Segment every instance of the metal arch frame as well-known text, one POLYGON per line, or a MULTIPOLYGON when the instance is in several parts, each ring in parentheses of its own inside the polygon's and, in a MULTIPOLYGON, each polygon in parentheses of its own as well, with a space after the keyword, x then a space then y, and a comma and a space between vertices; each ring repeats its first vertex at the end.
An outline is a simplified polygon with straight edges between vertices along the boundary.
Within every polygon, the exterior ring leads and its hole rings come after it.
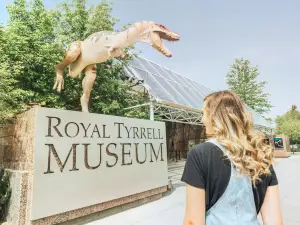
MULTIPOLYGON (((150 102, 143 104, 125 108, 126 110, 143 107, 150 107, 150 120, 154 120, 154 116, 155 114, 162 117, 161 120, 164 121, 181 123, 194 125, 198 125, 200 126, 204 124, 200 121, 202 120, 202 115, 203 115, 201 111, 191 110, 186 109, 172 106, 165 104, 162 102, 152 101, 154 102, 150 102)), ((272 135, 274 130, 274 129, 260 125, 254 125, 254 129, 255 128, 259 130, 268 135, 272 135)))
POLYGON ((124 109, 127 110, 144 107, 150 107, 150 120, 154 120, 154 115, 162 116, 161 120, 164 121, 174 122, 181 123, 196 125, 203 125, 201 121, 202 119, 202 111, 190 110, 173 106, 162 103, 164 102, 151 101, 151 102, 126 108, 124 109))
POLYGON ((174 107, 159 103, 154 103, 154 113, 158 114, 158 115, 163 117, 162 120, 171 122, 184 123, 194 125, 203 125, 201 121, 202 119, 202 113, 200 112, 189 111, 185 109, 174 107))
POLYGON ((255 128, 259 130, 268 135, 273 135, 274 131, 274 129, 270 127, 266 127, 261 125, 254 125, 255 128))
MULTIPOLYGON (((174 107, 160 103, 153 103, 154 109, 154 113, 158 114, 158 115, 164 117, 160 120, 172 122, 183 123, 194 125, 203 125, 202 121, 202 117, 203 115, 201 111, 198 112, 180 108, 174 107)), ((272 135, 274 130, 274 129, 260 125, 254 124, 254 128, 259 130, 262 132, 267 135, 272 135)))

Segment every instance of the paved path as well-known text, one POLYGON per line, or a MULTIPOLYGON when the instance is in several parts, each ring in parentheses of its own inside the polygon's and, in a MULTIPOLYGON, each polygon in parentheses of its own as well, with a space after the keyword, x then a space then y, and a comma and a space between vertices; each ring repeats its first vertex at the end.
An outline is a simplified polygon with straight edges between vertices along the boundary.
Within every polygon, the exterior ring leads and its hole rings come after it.
MULTIPOLYGON (((185 208, 185 187, 180 182, 176 182, 176 189, 163 198, 159 200, 116 214, 94 222, 89 223, 86 225, 167 225, 165 224, 179 225, 183 225, 183 220, 185 208)), ((275 168, 280 184, 281 198, 281 202, 283 210, 284 220, 284 225, 299 225, 300 223, 300 155, 296 155, 286 159, 281 159, 276 162, 275 168)), ((178 172, 179 174, 178 166, 181 167, 181 164, 170 169, 171 175, 178 179, 178 172)))
POLYGON ((283 213, 284 221, 284 225, 300 225, 300 154, 293 155, 287 159, 282 159, 276 164, 275 169, 279 182, 280 191, 281 197, 281 202, 283 213))
POLYGON ((185 160, 181 160, 177 162, 170 161, 169 163, 168 161, 168 178, 170 182, 171 180, 172 185, 176 187, 177 186, 182 185, 183 183, 181 180, 181 179, 185 164, 186 161, 185 160))

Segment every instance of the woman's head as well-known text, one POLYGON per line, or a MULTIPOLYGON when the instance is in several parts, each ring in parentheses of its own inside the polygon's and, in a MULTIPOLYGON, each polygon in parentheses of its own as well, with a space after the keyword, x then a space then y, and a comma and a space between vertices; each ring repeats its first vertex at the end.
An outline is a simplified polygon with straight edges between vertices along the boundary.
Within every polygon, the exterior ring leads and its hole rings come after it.
POLYGON ((244 174, 250 176, 254 184, 258 180, 261 175, 269 173, 269 168, 272 162, 272 156, 273 152, 271 146, 265 144, 263 134, 253 130, 253 122, 250 114, 247 110, 245 103, 234 93, 230 91, 220 91, 209 95, 204 99, 203 116, 202 121, 206 127, 206 131, 209 136, 214 136, 227 150, 226 154, 229 156, 237 168, 244 174))
POLYGON ((220 91, 209 95, 204 99, 203 116, 203 122, 206 127, 208 133, 213 134, 227 136, 238 135, 247 130, 252 129, 252 121, 250 116, 243 101, 234 93, 230 91, 220 91))

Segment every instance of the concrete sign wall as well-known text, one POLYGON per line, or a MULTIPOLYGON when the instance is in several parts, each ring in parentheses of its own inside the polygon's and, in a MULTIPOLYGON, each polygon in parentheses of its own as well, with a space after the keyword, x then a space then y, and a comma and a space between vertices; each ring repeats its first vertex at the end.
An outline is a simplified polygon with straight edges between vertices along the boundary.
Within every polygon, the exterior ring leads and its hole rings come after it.
POLYGON ((37 112, 36 127, 36 148, 34 159, 33 193, 31 219, 33 220, 100 203, 149 190, 167 185, 167 156, 165 130, 165 123, 134 119, 87 113, 43 108, 39 108, 37 112))

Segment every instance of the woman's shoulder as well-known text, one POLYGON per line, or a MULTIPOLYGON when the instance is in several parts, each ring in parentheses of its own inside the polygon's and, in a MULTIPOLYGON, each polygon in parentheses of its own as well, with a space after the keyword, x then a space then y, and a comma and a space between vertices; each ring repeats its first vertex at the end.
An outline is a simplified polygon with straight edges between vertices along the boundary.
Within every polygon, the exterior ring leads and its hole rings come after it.
POLYGON ((199 163, 203 165, 203 167, 209 167, 209 165, 213 164, 215 165, 219 163, 219 161, 222 162, 222 158, 224 155, 222 151, 219 147, 214 144, 210 142, 203 142, 205 143, 198 144, 189 150, 188 155, 188 161, 192 160, 199 163))
POLYGON ((276 173, 272 164, 269 169, 270 171, 270 173, 266 175, 263 175, 259 178, 261 179, 260 182, 265 188, 269 186, 273 186, 278 184, 278 181, 276 173))
POLYGON ((191 154, 200 155, 206 155, 211 154, 215 152, 214 150, 218 150, 220 151, 216 151, 219 153, 222 152, 219 148, 219 147, 214 144, 210 142, 205 142, 203 143, 195 145, 191 150, 190 149, 191 154))

